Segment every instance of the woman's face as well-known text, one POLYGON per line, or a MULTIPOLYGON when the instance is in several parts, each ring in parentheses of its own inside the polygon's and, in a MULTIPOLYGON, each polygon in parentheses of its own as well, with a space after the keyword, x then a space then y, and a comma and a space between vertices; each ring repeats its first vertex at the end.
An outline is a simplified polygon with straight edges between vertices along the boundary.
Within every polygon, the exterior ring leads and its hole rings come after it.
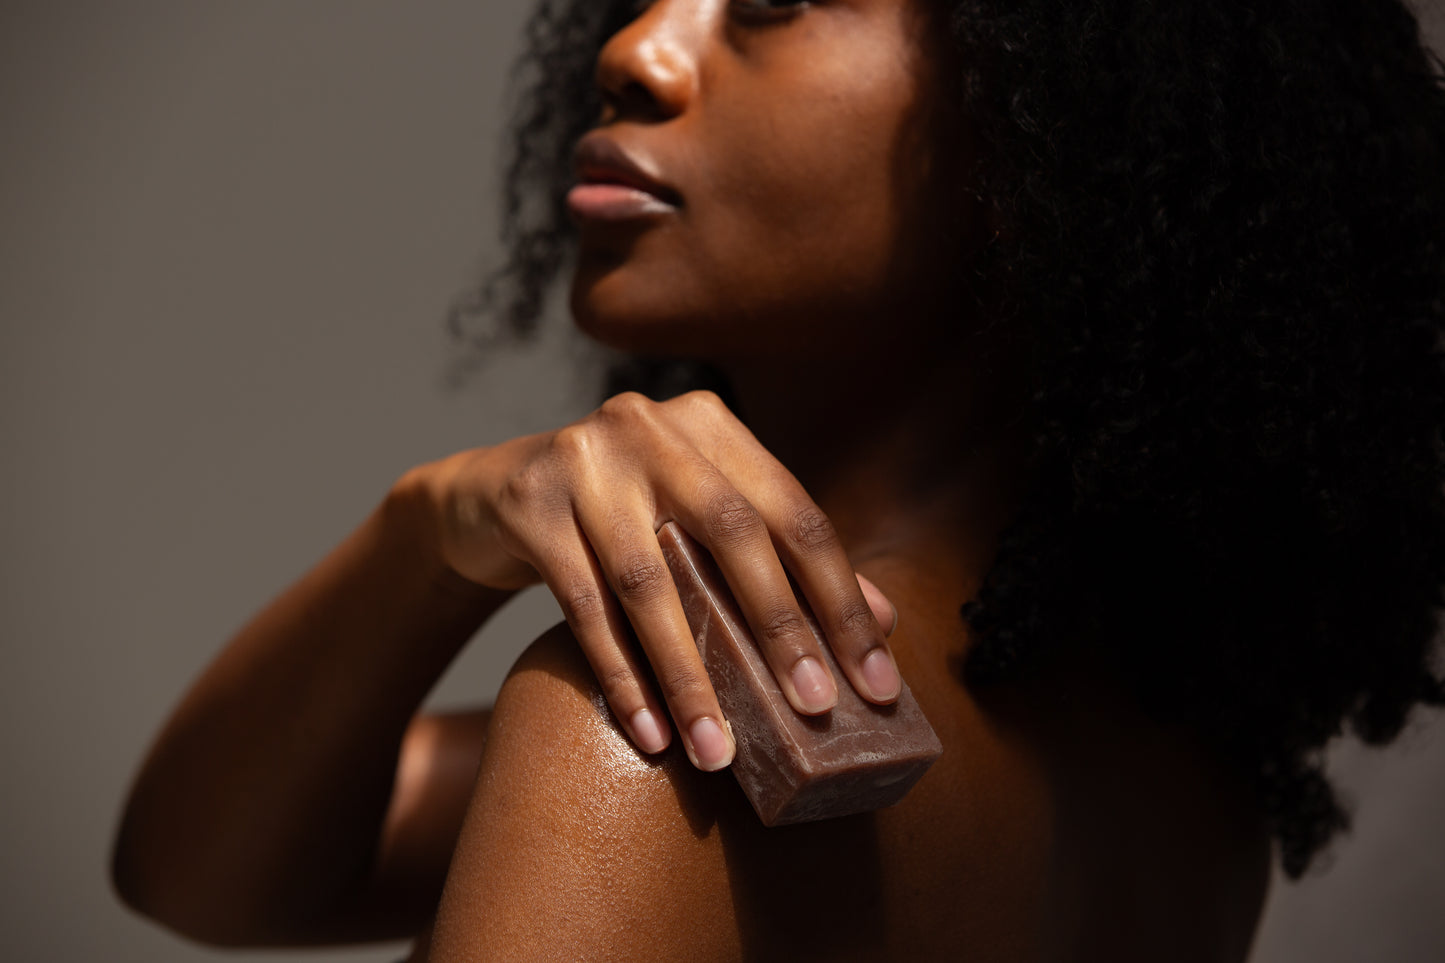
POLYGON ((946 295, 948 266, 974 228, 956 179, 959 140, 940 123, 927 24, 915 0, 655 0, 605 46, 596 69, 606 105, 602 124, 578 145, 578 184, 568 202, 580 230, 579 260, 571 294, 579 326, 600 340, 625 350, 717 359, 797 355, 815 358, 859 351, 915 332, 925 306, 946 295))

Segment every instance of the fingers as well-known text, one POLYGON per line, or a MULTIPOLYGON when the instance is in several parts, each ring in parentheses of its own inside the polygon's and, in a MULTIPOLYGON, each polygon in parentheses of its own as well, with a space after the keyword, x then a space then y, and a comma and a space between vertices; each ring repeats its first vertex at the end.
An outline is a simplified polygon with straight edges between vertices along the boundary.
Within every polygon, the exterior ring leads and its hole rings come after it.
MULTIPOLYGON (((597 565, 631 625, 653 671, 671 716, 678 726, 686 752, 696 767, 713 772, 732 763, 736 747, 692 636, 672 577, 652 529, 651 520, 641 509, 611 518, 588 508, 600 503, 589 499, 578 504, 578 523, 596 555, 597 565)), ((615 686, 625 697, 632 687, 620 679, 615 686)))
POLYGON ((665 750, 672 740, 667 714, 647 681, 648 671, 631 641, 629 628, 597 560, 584 541, 581 530, 575 530, 575 538, 549 540, 550 553, 541 566, 545 582, 558 601, 567 622, 589 662, 612 711, 634 743, 644 752, 655 753, 665 750))
POLYGON ((896 625, 897 613, 873 584, 855 573, 831 524, 789 472, 713 398, 685 396, 689 419, 656 403, 624 395, 613 399, 583 422, 564 428, 504 464, 512 469, 498 497, 497 546, 536 569, 556 597, 620 724, 643 751, 660 752, 670 741, 669 714, 695 767, 710 771, 729 766, 737 749, 700 657, 656 535, 659 522, 673 517, 712 552, 782 690, 797 712, 824 713, 836 703, 839 685, 802 610, 810 607, 848 683, 871 702, 895 700, 902 687, 881 624, 896 625))
MULTIPOLYGON (((891 627, 897 614, 872 584, 868 585, 878 597, 870 602, 830 520, 809 496, 795 477, 712 396, 698 391, 678 398, 701 420, 713 424, 716 439, 709 449, 712 472, 743 487, 752 500, 750 513, 732 505, 731 497, 704 486, 707 498, 694 498, 691 504, 714 502, 684 528, 706 541, 755 631, 767 633, 768 617, 795 603, 791 587, 778 580, 778 562, 796 581, 820 625, 839 664, 857 693, 878 704, 893 702, 901 691, 901 679, 885 639, 880 617, 885 610, 891 627), (711 532, 704 523, 709 516, 738 519, 711 532), (755 533, 755 515, 772 542, 765 546, 755 533), (762 570, 750 575, 746 571, 754 564, 762 570)), ((768 656, 786 692, 787 684, 778 666, 806 646, 791 637, 785 618, 783 631, 775 633, 778 653, 768 656)))
POLYGON ((713 555, 780 686, 794 709, 805 714, 820 714, 837 704, 837 685, 824 661, 818 640, 809 627, 775 549, 766 522, 754 506, 719 474, 714 473, 698 486, 696 503, 676 502, 678 520, 684 529, 697 534, 713 555))

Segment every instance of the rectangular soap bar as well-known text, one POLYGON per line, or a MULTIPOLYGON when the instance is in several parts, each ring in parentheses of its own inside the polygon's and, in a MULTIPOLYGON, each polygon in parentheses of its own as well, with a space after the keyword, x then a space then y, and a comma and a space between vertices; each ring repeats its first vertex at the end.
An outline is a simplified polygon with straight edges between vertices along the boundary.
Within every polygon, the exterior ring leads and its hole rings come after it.
POLYGON ((703 661, 736 741, 737 753, 731 769, 764 824, 771 827, 874 810, 898 802, 941 754, 943 748, 905 682, 895 704, 876 706, 857 694, 838 665, 806 601, 799 597, 800 606, 840 692, 836 707, 821 716, 803 716, 791 707, 749 630, 746 621, 709 552, 671 521, 657 533, 703 661))

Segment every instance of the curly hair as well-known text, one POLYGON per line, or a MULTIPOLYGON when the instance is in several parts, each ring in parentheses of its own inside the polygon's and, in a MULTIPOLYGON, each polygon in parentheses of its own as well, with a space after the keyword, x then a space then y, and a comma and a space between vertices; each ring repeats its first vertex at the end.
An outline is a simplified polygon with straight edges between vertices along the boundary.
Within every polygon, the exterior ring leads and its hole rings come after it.
MULTIPOLYGON (((982 143, 970 169, 957 172, 993 209, 1000 234, 968 267, 998 292, 995 311, 1029 333, 1035 366, 1035 472, 1021 512, 1004 534, 983 588, 960 609, 977 639, 962 670, 971 686, 1022 679, 1081 653, 1119 677, 1152 717, 1197 731, 1253 782, 1287 874, 1296 878, 1347 819, 1321 767, 1322 747, 1348 725, 1371 744, 1394 739, 1417 704, 1445 705, 1445 686, 1432 664, 1445 566, 1445 369, 1445 88, 1440 60, 1423 46, 1415 17, 1400 0, 1272 0, 1249 6, 1200 0, 923 0, 947 27, 956 54, 946 93, 982 143)), ((544 0, 531 22, 504 196, 509 260, 484 286, 474 309, 493 313, 512 336, 528 336, 573 238, 562 199, 573 143, 601 110, 591 67, 604 41, 635 14, 635 1, 544 0)), ((708 377, 707 368, 638 358, 614 371, 609 386, 666 392, 708 377)), ((463 335, 473 311, 453 317, 463 335)))

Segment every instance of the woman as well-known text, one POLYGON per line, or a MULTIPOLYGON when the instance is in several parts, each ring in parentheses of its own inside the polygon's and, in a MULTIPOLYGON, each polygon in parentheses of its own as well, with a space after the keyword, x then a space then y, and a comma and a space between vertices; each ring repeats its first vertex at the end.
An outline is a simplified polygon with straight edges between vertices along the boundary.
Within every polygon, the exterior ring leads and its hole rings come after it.
POLYGON ((1445 308, 1445 97, 1410 13, 1397 2, 1301 3, 1244 11, 1227 4, 705 0, 544 3, 531 30, 537 79, 511 175, 507 319, 524 334, 576 228, 572 312, 588 335, 639 360, 618 376, 655 393, 620 392, 578 424, 414 468, 349 540, 241 631, 189 693, 158 739, 131 795, 116 848, 115 880, 131 904, 191 937, 218 943, 331 942, 421 934, 413 959, 1244 959, 1265 892, 1272 844, 1296 876, 1345 820, 1317 766, 1317 750, 1347 722, 1373 742, 1391 739, 1415 704, 1445 701, 1429 662, 1445 562, 1439 341, 1445 308), (710 546, 797 712, 826 713, 842 684, 885 704, 906 677, 946 750, 901 805, 865 816, 765 831, 725 773, 734 742, 700 666, 653 533, 670 518, 710 546), (519 587, 543 580, 568 617, 523 654, 490 712, 416 717, 425 693, 470 634, 519 587), (817 613, 846 678, 830 678, 801 624, 789 576, 817 613), (667 396, 680 371, 717 388, 667 396))

